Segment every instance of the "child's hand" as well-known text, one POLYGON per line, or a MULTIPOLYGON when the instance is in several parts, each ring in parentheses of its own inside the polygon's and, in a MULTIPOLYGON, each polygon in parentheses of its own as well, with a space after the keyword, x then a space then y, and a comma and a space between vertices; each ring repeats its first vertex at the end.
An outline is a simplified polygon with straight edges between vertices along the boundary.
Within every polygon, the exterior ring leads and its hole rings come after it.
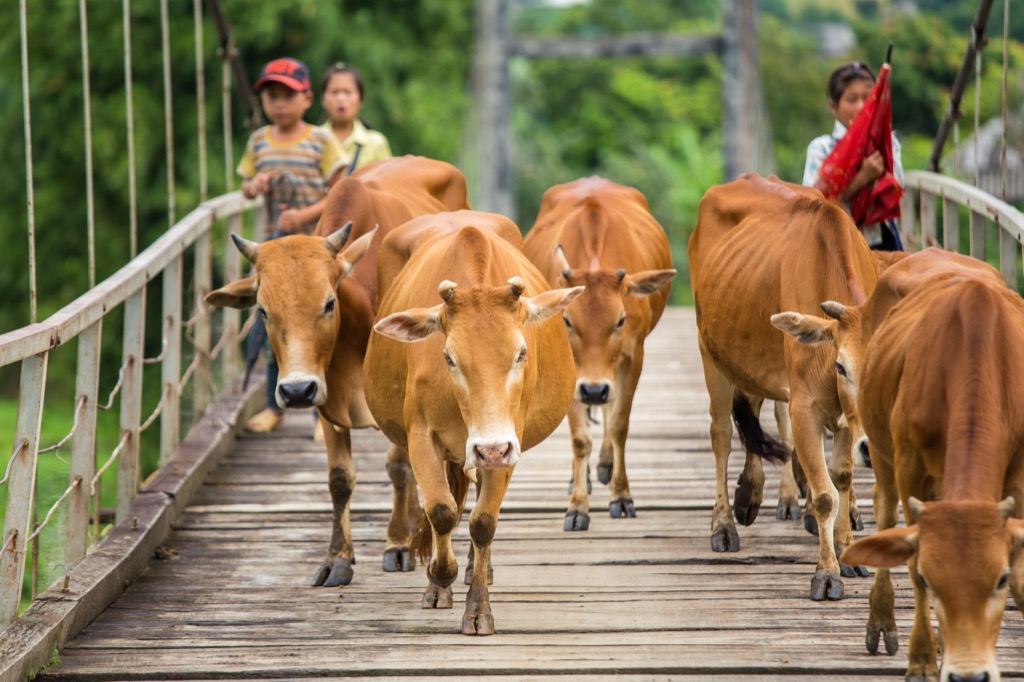
POLYGON ((884 171, 884 162, 880 151, 876 151, 864 159, 859 172, 863 174, 864 179, 868 182, 870 182, 881 176, 884 171))
POLYGON ((283 232, 291 234, 295 232, 305 221, 300 210, 287 208, 287 205, 282 204, 279 207, 281 211, 278 217, 277 228, 283 232))
POLYGON ((271 172, 260 172, 248 180, 247 191, 248 196, 252 197, 261 196, 267 193, 270 186, 270 182, 273 178, 275 174, 271 172))

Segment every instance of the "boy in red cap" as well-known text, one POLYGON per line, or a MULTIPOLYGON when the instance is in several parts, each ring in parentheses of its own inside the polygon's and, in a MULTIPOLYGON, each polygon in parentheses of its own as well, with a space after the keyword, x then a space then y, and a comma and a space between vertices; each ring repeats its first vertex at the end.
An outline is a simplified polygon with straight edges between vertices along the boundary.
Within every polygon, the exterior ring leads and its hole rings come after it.
MULTIPOLYGON (((236 171, 243 177, 242 192, 247 197, 265 196, 268 215, 265 231, 268 239, 294 233, 311 234, 324 208, 331 170, 341 161, 341 149, 330 132, 305 122, 304 117, 313 100, 308 69, 300 60, 286 57, 271 61, 263 67, 253 87, 259 92, 262 108, 271 123, 252 133, 236 171)), ((266 387, 267 407, 245 424, 250 431, 264 432, 276 429, 283 419, 283 410, 276 403, 277 364, 272 354, 268 354, 266 366, 266 387)))

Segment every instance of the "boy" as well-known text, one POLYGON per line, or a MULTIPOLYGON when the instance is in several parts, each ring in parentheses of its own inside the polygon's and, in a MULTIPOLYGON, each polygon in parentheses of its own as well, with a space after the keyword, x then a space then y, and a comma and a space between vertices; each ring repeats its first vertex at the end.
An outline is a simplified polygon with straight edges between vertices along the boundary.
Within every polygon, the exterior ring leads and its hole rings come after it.
MULTIPOLYGON (((341 160, 340 148, 331 133, 308 123, 303 118, 313 100, 308 70, 304 62, 286 57, 271 61, 263 67, 253 87, 259 92, 262 109, 272 123, 252 133, 237 169, 243 179, 241 191, 248 198, 264 195, 268 210, 265 235, 269 239, 293 233, 311 234, 324 208, 330 172, 341 160)), ((266 391, 267 407, 249 420, 246 426, 250 431, 265 432, 276 429, 283 420, 283 411, 276 403, 277 364, 272 354, 268 354, 266 366, 266 391)))

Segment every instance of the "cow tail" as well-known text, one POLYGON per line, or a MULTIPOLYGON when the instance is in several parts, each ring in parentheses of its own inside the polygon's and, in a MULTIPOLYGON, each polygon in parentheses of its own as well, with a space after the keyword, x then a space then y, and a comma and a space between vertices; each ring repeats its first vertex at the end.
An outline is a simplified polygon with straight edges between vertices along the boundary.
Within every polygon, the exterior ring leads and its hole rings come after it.
POLYGON ((740 390, 734 390, 732 415, 736 424, 741 443, 747 451, 771 462, 779 464, 785 463, 789 459, 791 452, 788 446, 782 441, 764 432, 758 418, 754 413, 746 396, 740 390))
MULTIPOLYGON (((416 529, 410 541, 410 551, 422 562, 428 561, 433 551, 433 533, 425 510, 421 510, 416 529)), ((448 461, 446 470, 448 486, 457 504, 457 516, 460 520, 464 509, 469 486, 471 481, 464 471, 462 465, 448 461)))

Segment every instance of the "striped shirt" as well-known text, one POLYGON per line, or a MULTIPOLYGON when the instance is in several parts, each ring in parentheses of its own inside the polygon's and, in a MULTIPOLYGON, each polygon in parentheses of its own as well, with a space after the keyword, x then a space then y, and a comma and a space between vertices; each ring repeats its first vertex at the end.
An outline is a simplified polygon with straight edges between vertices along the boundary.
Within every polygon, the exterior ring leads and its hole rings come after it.
MULTIPOLYGON (((325 196, 327 190, 326 181, 331 171, 341 161, 341 152, 338 144, 329 133, 313 125, 307 124, 306 132, 300 139, 282 144, 271 139, 271 126, 265 126, 254 132, 250 137, 236 171, 246 180, 261 172, 269 172, 277 174, 266 197, 266 203, 271 216, 277 216, 277 205, 282 203, 291 208, 300 209, 314 204, 325 196)), ((317 221, 313 220, 299 227, 297 233, 311 234, 317 221)), ((274 220, 268 220, 266 231, 268 235, 274 228, 274 220)))

